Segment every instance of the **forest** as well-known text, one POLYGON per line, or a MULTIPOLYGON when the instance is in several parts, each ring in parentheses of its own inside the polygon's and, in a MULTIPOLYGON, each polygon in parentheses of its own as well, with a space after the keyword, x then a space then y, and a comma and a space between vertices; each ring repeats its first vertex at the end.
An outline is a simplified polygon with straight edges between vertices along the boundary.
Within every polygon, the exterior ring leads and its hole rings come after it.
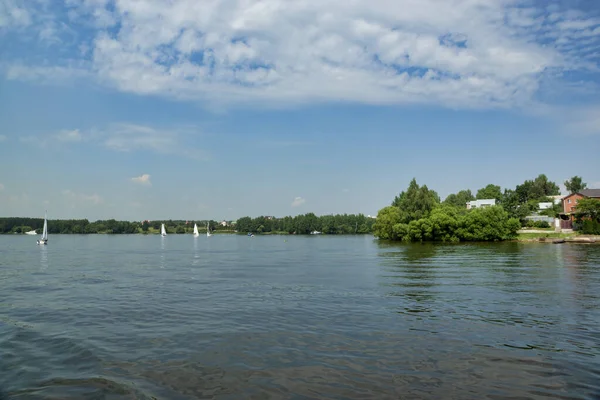
MULTIPOLYGON (((49 234, 124 234, 147 233, 158 233, 163 222, 168 233, 173 234, 179 234, 192 233, 194 224, 197 223, 200 231, 206 232, 206 226, 208 221, 211 231, 215 232, 224 231, 222 232, 232 231, 233 228, 229 226, 223 226, 214 220, 206 221, 163 220, 136 222, 111 220, 99 220, 91 223, 87 219, 73 220, 48 220, 48 230, 49 234)), ((0 218, 0 234, 17 233, 24 233, 35 229, 37 233, 41 233, 43 226, 43 219, 39 218, 25 218, 13 217, 11 218, 0 218)))
POLYGON ((317 216, 313 213, 309 213, 301 215, 278 218, 265 216, 261 216, 256 218, 244 217, 237 220, 236 225, 236 229, 240 232, 265 233, 306 234, 316 231, 326 234, 362 234, 371 233, 375 219, 366 216, 362 214, 345 214, 317 216))
MULTIPOLYGON (((318 231, 327 234, 362 234, 371 232, 375 220, 360 214, 356 215, 352 214, 315 216, 312 212, 308 214, 278 218, 267 216, 261 216, 256 218, 244 217, 229 223, 225 226, 213 220, 202 221, 164 220, 136 222, 109 220, 99 220, 92 223, 86 219, 78 220, 48 220, 48 228, 49 234, 150 234, 159 232, 161 224, 164 223, 168 234, 184 234, 193 232, 194 223, 198 224, 199 232, 206 232, 206 226, 208 221, 211 232, 218 233, 234 233, 238 231, 242 233, 275 234, 308 234, 314 231, 318 231)), ((22 234, 35 229, 39 235, 43 226, 43 219, 39 218, 0 218, 0 234, 22 234)))
MULTIPOLYGON (((500 186, 490 184, 478 190, 475 196, 470 190, 462 190, 448 196, 442 202, 436 191, 430 189, 425 185, 421 186, 413 179, 406 190, 395 197, 390 206, 385 207, 379 211, 374 229, 374 235, 385 240, 414 242, 431 241, 453 242, 472 241, 498 241, 516 238, 518 229, 529 224, 527 218, 534 213, 555 217, 563 210, 560 202, 545 210, 539 210, 539 203, 554 201, 552 197, 561 194, 557 184, 549 180, 543 173, 534 179, 527 180, 513 189, 506 189, 502 191, 500 186), (466 203, 476 199, 496 199, 496 206, 467 210, 466 203)), ((588 199, 580 206, 578 216, 585 233, 595 231, 597 224, 597 214, 593 205, 600 205, 600 201, 588 199)), ((565 186, 571 194, 587 187, 580 177, 576 176, 565 182, 565 186)))

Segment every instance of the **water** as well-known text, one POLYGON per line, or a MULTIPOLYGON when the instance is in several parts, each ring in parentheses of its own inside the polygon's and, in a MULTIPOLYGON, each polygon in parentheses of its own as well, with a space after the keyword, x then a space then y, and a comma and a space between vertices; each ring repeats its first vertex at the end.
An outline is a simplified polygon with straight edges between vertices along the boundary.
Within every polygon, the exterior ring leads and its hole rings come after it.
POLYGON ((399 399, 600 399, 600 246, 504 243, 477 245, 386 245, 367 237, 305 237, 216 235, 211 238, 171 235, 164 239, 157 236, 53 235, 48 246, 36 246, 34 237, 0 236, 0 399, 184 399, 207 398, 232 399, 399 399))

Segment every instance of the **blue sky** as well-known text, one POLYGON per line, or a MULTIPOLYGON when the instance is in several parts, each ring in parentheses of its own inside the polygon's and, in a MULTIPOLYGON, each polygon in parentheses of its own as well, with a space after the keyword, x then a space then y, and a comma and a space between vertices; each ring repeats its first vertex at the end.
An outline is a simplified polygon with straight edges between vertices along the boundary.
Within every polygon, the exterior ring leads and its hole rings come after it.
POLYGON ((0 216, 40 216, 46 208, 51 218, 184 219, 233 219, 246 215, 293 215, 306 212, 374 214, 415 178, 444 196, 465 188, 475 191, 489 183, 511 188, 542 173, 558 183, 580 174, 590 187, 600 188, 600 5, 595 1, 439 0, 303 1, 173 0, 168 8, 159 0, 1 0, 0 11, 0 216))

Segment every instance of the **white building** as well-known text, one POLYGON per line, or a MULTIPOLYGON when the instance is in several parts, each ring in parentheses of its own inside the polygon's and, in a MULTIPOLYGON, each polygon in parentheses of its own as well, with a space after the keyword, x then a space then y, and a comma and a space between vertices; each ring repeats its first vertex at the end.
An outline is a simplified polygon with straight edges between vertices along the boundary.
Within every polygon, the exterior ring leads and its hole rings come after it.
POLYGON ((466 203, 466 205, 467 209, 478 208, 495 206, 496 204, 496 200, 494 199, 481 199, 477 200, 474 200, 466 203))

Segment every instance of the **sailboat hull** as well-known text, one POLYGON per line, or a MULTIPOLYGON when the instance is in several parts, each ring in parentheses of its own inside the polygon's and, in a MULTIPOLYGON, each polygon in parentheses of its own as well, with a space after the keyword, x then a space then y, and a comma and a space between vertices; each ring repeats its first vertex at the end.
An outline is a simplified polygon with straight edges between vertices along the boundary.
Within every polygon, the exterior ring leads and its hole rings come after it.
POLYGON ((37 244, 40 245, 47 245, 47 240, 37 240, 37 244))

